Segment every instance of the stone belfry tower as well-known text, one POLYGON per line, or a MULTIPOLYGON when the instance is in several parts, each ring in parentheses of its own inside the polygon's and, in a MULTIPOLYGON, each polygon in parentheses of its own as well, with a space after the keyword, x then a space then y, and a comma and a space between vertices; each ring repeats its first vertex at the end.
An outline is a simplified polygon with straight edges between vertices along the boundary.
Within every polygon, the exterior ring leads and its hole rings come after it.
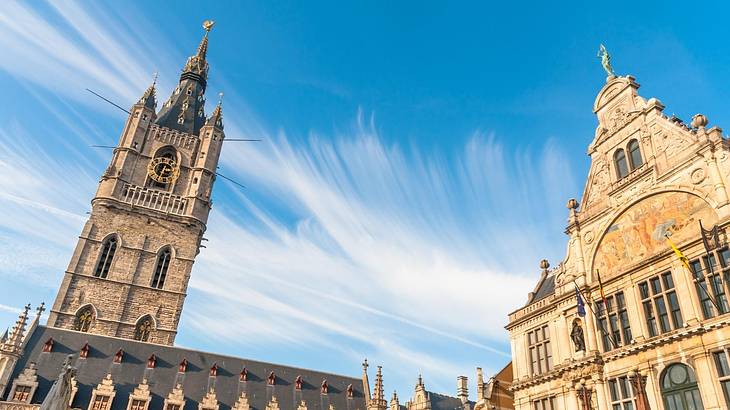
POLYGON ((49 316, 49 326, 170 345, 174 342, 192 268, 205 229, 211 205, 211 193, 224 136, 220 101, 209 118, 205 116, 204 109, 208 64, 206 58, 209 31, 214 23, 206 21, 204 27, 206 31, 195 55, 188 58, 176 88, 157 114, 155 84, 149 87, 139 101, 133 105, 109 164, 101 177, 89 218, 82 231, 49 316))

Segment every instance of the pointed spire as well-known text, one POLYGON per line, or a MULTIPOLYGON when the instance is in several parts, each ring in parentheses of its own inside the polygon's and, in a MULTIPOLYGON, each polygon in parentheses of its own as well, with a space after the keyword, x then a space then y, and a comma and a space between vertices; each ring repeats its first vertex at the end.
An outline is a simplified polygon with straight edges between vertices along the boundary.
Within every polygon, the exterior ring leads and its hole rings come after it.
POLYGON ((205 33, 198 47, 196 55, 189 57, 183 70, 183 76, 187 73, 193 73, 203 77, 204 82, 207 78, 208 65, 206 60, 208 45, 208 35, 215 23, 211 20, 206 20, 203 24, 203 28, 205 29, 205 33))
POLYGON ((204 98, 207 82, 208 64, 206 60, 208 45, 208 35, 214 23, 208 20, 202 24, 206 31, 195 55, 188 58, 180 76, 179 83, 168 100, 163 105, 155 122, 161 126, 194 135, 198 135, 200 129, 206 121, 204 110, 205 99, 204 98))
POLYGON ((366 406, 368 406, 371 399, 370 390, 369 380, 368 378, 367 369, 369 365, 366 357, 362 363, 363 371, 362 381, 363 387, 363 394, 365 398, 366 406))
POLYGON ((382 365, 377 367, 376 379, 374 387, 373 396, 370 402, 369 409, 378 409, 382 410, 387 408, 388 404, 385 398, 384 393, 382 373, 382 365))
POLYGON ((28 316, 31 307, 28 303, 24 308, 15 324, 13 328, 2 347, 2 350, 10 352, 17 353, 21 345, 27 324, 28 316))
POLYGON ((156 95, 156 84, 158 73, 155 71, 152 84, 151 84, 137 103, 141 105, 154 111, 156 111, 157 104, 156 95))
POLYGON ((222 117, 222 110, 223 92, 219 92, 219 101, 210 117, 206 121, 205 125, 207 126, 211 125, 220 129, 223 129, 222 117))

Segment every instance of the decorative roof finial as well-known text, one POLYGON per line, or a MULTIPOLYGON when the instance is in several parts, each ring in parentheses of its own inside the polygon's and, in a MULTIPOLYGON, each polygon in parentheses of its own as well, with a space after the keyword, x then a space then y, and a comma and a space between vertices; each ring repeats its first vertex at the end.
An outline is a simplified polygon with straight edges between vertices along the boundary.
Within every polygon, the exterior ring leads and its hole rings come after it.
POLYGON ((213 112, 210 117, 206 121, 206 125, 212 125, 217 127, 223 130, 222 115, 222 108, 223 92, 219 92, 219 100, 213 112))
POLYGON ((37 316, 41 316, 45 310, 45 303, 43 302, 36 308, 37 316))
POLYGON ((205 20, 202 25, 206 32, 206 33, 210 32, 214 25, 215 25, 215 21, 213 20, 205 20))
POLYGON ((13 352, 17 352, 21 346, 27 323, 28 315, 31 307, 28 303, 24 308, 6 340, 2 347, 2 350, 13 352))
POLYGON ((611 67, 611 56, 605 46, 602 43, 598 48, 598 53, 597 57, 601 59, 601 64, 606 71, 606 75, 607 73, 609 79, 617 76, 613 71, 613 67, 611 67))

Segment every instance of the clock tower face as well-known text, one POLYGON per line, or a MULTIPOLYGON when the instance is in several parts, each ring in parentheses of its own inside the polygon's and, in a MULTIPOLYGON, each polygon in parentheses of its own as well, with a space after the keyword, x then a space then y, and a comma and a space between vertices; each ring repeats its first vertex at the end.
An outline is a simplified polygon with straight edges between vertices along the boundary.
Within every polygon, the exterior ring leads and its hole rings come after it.
POLYGON ((167 157, 158 157, 151 160, 147 169, 147 173, 150 178, 158 183, 165 184, 173 183, 179 176, 180 170, 178 165, 174 158, 167 157))

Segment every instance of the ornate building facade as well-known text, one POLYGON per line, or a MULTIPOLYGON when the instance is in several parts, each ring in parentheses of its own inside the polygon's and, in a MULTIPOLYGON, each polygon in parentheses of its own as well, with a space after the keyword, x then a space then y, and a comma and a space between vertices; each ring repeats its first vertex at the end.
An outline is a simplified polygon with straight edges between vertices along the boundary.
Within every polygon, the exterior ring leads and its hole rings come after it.
POLYGON ((664 114, 664 106, 658 99, 641 97, 634 77, 609 75, 592 106, 599 123, 593 140, 588 148, 591 164, 581 202, 569 200, 567 256, 552 270, 548 261, 541 261, 542 275, 527 304, 509 315, 509 329, 513 359, 515 408, 520 410, 637 409, 730 409, 730 343, 730 304, 730 253, 725 232, 730 220, 730 146, 718 127, 707 128, 707 117, 695 114, 690 124, 664 114))
MULTIPOLYGON (((45 326, 38 323, 45 307, 40 305, 34 318, 29 318, 30 305, 26 306, 12 330, 0 339, 0 410, 38 409, 43 402, 49 408, 159 410, 471 410, 476 404, 469 400, 465 377, 458 378, 458 398, 429 392, 420 376, 410 400, 401 405, 396 393, 388 403, 379 366, 371 395, 366 360, 361 378, 345 376, 176 347, 174 343, 192 269, 207 224, 216 169, 225 138, 221 101, 208 117, 204 111, 208 69, 208 35, 213 22, 204 23, 206 32, 195 54, 187 60, 174 90, 158 112, 154 82, 131 109, 109 163, 100 180, 88 221, 84 226, 45 326)), ((492 380, 484 384, 480 377, 480 393, 497 384, 492 380)), ((478 398, 483 408, 491 397, 491 393, 478 398)))

